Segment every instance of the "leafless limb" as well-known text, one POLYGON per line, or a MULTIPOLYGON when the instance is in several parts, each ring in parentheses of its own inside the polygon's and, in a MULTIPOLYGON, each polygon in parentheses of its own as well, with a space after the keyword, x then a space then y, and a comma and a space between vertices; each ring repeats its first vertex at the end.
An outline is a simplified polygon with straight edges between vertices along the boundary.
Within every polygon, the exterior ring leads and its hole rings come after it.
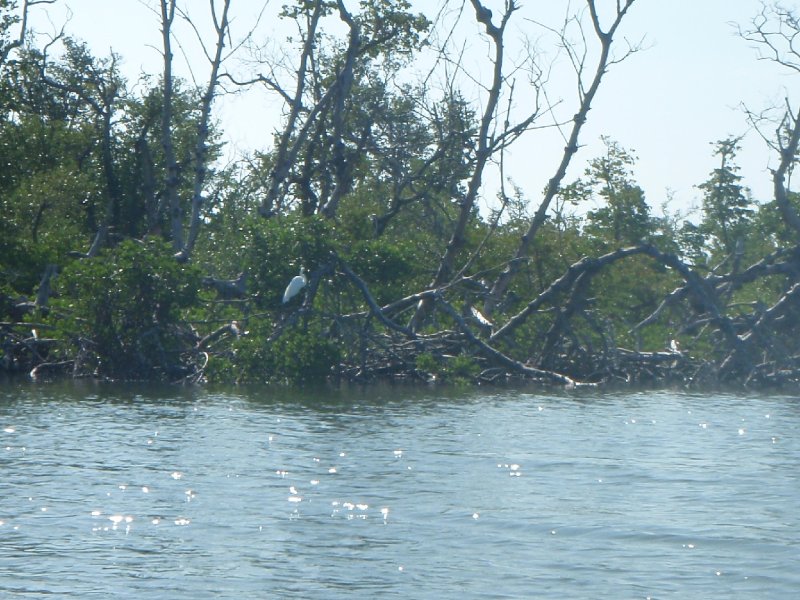
MULTIPOLYGON (((552 201, 556 196, 573 156, 577 153, 579 136, 585 122, 593 100, 601 84, 603 77, 612 61, 611 50, 615 34, 635 0, 625 0, 624 3, 618 2, 615 18, 607 30, 604 30, 597 12, 595 0, 587 0, 593 28, 600 43, 600 53, 591 83, 584 91, 581 74, 584 67, 582 58, 570 51, 571 60, 578 70, 580 105, 578 111, 574 116, 572 129, 560 163, 553 177, 549 180, 544 197, 532 219, 528 228, 521 238, 513 259, 508 262, 507 266, 496 279, 491 292, 484 305, 484 313, 490 316, 524 261, 528 254, 530 246, 538 231, 547 218, 547 212, 552 201)), ((570 46, 564 36, 563 41, 565 45, 570 46)))
POLYGON ((174 86, 172 38, 172 28, 176 12, 176 0, 160 0, 160 10, 162 41, 163 73, 162 89, 163 103, 161 110, 161 143, 164 153, 166 176, 164 183, 165 191, 165 202, 168 208, 171 226, 171 234, 173 246, 177 253, 184 248, 183 225, 183 213, 178 192, 178 188, 180 181, 178 164, 173 141, 174 86))
MULTIPOLYGON (((318 0, 314 4, 313 10, 307 19, 306 32, 295 81, 295 90, 291 96, 276 84, 271 87, 281 91, 282 96, 289 106, 289 113, 277 146, 274 151, 275 157, 273 166, 270 172, 267 190, 259 209, 263 217, 273 215, 274 207, 299 152, 308 134, 308 126, 313 120, 311 114, 307 117, 306 126, 297 132, 297 123, 303 108, 303 99, 307 84, 307 72, 312 61, 316 42, 316 34, 323 12, 323 3, 318 0)), ((315 113, 321 111, 324 105, 319 102, 311 112, 315 113)))
MULTIPOLYGON (((503 36, 510 18, 518 8, 514 0, 506 0, 504 11, 500 18, 500 26, 494 25, 492 12, 477 0, 471 0, 478 22, 482 24, 486 33, 492 41, 494 51, 492 79, 477 136, 477 146, 475 152, 475 160, 465 196, 461 200, 458 215, 451 236, 430 287, 435 288, 440 287, 451 277, 456 257, 465 244, 465 233, 481 188, 485 168, 493 150, 490 132, 505 81, 504 70, 504 62, 505 50, 503 36)), ((418 328, 430 308, 429 302, 422 302, 412 322, 412 329, 418 328)))
POLYGON ((743 39, 754 44, 759 53, 759 59, 773 62, 796 72, 800 73, 800 21, 794 10, 788 9, 776 2, 772 3, 763 2, 759 13, 751 22, 750 27, 745 28, 740 25, 737 26, 738 35, 743 39))
MULTIPOLYGON (((760 12, 752 21, 751 27, 746 29, 739 27, 738 32, 743 39, 756 45, 762 60, 767 60, 795 73, 800 73, 800 20, 794 11, 787 9, 776 3, 768 5, 765 1, 760 12)), ((788 97, 783 115, 778 121, 774 135, 769 145, 779 153, 779 166, 772 170, 773 190, 775 201, 787 226, 793 230, 796 236, 800 236, 800 215, 790 201, 787 179, 794 165, 800 142, 800 110, 792 110, 788 97)), ((752 124, 761 132, 759 120, 750 115, 752 124)))
POLYGON ((6 62, 10 54, 13 50, 22 46, 28 33, 28 23, 30 8, 39 5, 55 4, 58 0, 23 0, 23 3, 19 20, 20 25, 17 37, 0 49, 0 65, 6 62))
POLYGON ((752 372, 755 368, 753 347, 751 343, 755 338, 767 339, 767 349, 771 349, 774 345, 769 335, 764 335, 764 330, 789 310, 798 306, 798 298, 800 294, 800 283, 795 283, 783 294, 777 302, 763 312, 747 333, 741 336, 741 343, 733 347, 720 366, 720 375, 722 379, 737 375, 743 375, 742 371, 752 372))
POLYGON ((210 0, 210 4, 216 36, 215 52, 212 57, 206 52, 210 65, 210 73, 207 86, 201 101, 201 112, 197 127, 194 154, 194 173, 191 203, 191 212, 188 235, 185 245, 181 248, 178 256, 179 260, 187 260, 192 252, 198 236, 201 219, 201 213, 204 201, 204 189, 209 167, 208 162, 208 142, 212 105, 219 82, 219 74, 222 63, 226 37, 229 33, 229 11, 231 0, 223 0, 221 16, 217 18, 215 7, 215 0, 210 0))
POLYGON ((535 379, 558 383, 571 389, 580 385, 584 386, 593 384, 580 383, 568 376, 551 370, 547 370, 529 366, 511 358, 477 337, 471 330, 462 317, 453 307, 440 296, 436 296, 436 305, 456 322, 461 332, 466 336, 470 343, 476 347, 479 352, 494 362, 511 371, 535 379))
POLYGON ((395 323, 386 316, 386 312, 377 303, 371 293, 366 283, 357 275, 352 270, 346 263, 340 259, 338 263, 341 269, 361 292, 367 304, 370 309, 370 313, 376 317, 381 323, 389 329, 401 333, 408 338, 413 339, 417 336, 409 329, 395 323))

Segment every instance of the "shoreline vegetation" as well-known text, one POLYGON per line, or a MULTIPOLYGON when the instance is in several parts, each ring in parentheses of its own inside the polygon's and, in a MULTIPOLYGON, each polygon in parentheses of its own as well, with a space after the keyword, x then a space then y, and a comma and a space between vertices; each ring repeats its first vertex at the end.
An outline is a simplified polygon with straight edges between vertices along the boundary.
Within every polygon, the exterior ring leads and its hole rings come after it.
MULTIPOLYGON (((130 83, 120 75, 118 55, 99 57, 63 29, 41 45, 27 28, 28 12, 47 2, 0 1, 0 374, 42 380, 63 378, 214 383, 285 383, 397 381, 481 383, 532 382, 569 388, 600 385, 795 386, 800 382, 800 198, 790 187, 800 141, 800 113, 791 99, 775 110, 748 114, 750 126, 764 137, 765 161, 771 157, 774 197, 755 200, 741 182, 736 161, 739 139, 730 136, 712 145, 719 164, 698 187, 703 201, 697 224, 678 214, 654 215, 633 175, 636 154, 604 136, 605 152, 591 160, 583 176, 567 182, 567 168, 580 147, 580 134, 609 69, 624 77, 624 60, 641 49, 618 33, 637 1, 590 0, 558 30, 546 30, 569 57, 577 87, 564 118, 547 101, 548 68, 537 55, 513 64, 504 53, 520 5, 508 0, 499 14, 472 0, 459 18, 472 20, 491 50, 484 66, 491 75, 474 101, 461 89, 466 73, 453 46, 435 15, 416 14, 405 0, 355 3, 316 0, 288 3, 280 14, 294 34, 280 58, 260 53, 254 30, 235 40, 229 24, 236 0, 212 1, 213 36, 201 37, 208 60, 205 82, 190 83, 173 75, 174 19, 191 19, 174 0, 159 0, 163 71, 130 83), (213 110, 215 97, 259 85, 281 100, 281 126, 266 149, 221 165, 223 138, 213 110), (503 176, 503 156, 516 142, 557 126, 566 142, 559 165, 544 190, 521 190, 503 176), (500 169, 499 189, 491 209, 482 211, 489 169, 500 169), (414 80, 412 63, 430 60, 435 78, 414 80)), ((767 4, 738 34, 791 74, 800 71, 800 56, 791 43, 800 32, 799 14, 767 4)))

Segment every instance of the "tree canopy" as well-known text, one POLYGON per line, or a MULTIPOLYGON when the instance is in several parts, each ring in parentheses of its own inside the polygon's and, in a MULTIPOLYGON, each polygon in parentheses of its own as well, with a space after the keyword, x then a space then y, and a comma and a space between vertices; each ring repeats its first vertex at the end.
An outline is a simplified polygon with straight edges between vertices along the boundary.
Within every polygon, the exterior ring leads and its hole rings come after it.
MULTIPOLYGON (((266 382, 363 381, 385 378, 424 381, 498 382, 516 379, 571 386, 618 382, 760 385, 796 384, 800 376, 800 234, 797 193, 790 188, 800 140, 800 113, 750 114, 754 130, 763 132, 765 153, 774 153, 774 197, 754 199, 737 172, 738 138, 724 137, 710 147, 719 164, 697 188, 702 204, 698 222, 654 211, 635 177, 636 152, 616 142, 611 131, 581 178, 567 181, 568 167, 581 146, 583 128, 610 69, 624 73, 626 58, 640 49, 617 41, 635 1, 590 0, 555 33, 578 79, 574 117, 558 124, 567 143, 545 190, 522 189, 502 175, 507 151, 521 139, 534 137, 554 119, 546 100, 546 67, 534 53, 520 62, 505 53, 519 4, 508 0, 495 13, 479 0, 464 4, 489 47, 479 98, 463 89, 463 65, 449 38, 436 31, 435 15, 420 14, 407 0, 368 2, 309 0, 286 3, 280 16, 291 31, 284 56, 265 59, 250 34, 234 40, 230 27, 236 0, 210 1, 214 36, 202 41, 208 60, 206 75, 189 82, 174 75, 175 17, 190 19, 177 0, 157 1, 164 70, 130 83, 120 73, 117 54, 103 56, 63 31, 40 43, 27 31, 28 11, 41 2, 0 0, 0 370, 40 378, 61 376, 178 381, 266 382), (226 163, 214 103, 220 94, 260 85, 277 100, 281 126, 258 151, 226 163), (307 284, 284 302, 284 288, 303 268, 307 284), (248 76, 226 69, 232 56, 247 52, 248 76), (423 74, 411 67, 424 56, 431 67, 423 74), (497 186, 486 185, 492 169, 501 173, 497 186)), ((796 14, 777 7, 758 16, 740 35, 766 48, 771 59, 797 76, 792 40, 800 31, 796 14)))

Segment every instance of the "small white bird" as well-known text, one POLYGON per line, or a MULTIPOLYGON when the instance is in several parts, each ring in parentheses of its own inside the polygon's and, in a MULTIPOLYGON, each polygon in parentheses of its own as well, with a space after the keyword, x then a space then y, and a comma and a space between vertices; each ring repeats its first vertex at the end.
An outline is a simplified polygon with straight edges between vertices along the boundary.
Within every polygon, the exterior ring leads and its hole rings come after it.
POLYGON ((473 316, 482 326, 491 328, 494 324, 482 314, 479 310, 474 307, 470 306, 470 310, 473 316))
POLYGON ((287 303, 292 298, 298 294, 307 283, 307 279, 304 273, 304 267, 301 266, 299 275, 295 276, 290 282, 285 291, 283 297, 283 304, 287 303))

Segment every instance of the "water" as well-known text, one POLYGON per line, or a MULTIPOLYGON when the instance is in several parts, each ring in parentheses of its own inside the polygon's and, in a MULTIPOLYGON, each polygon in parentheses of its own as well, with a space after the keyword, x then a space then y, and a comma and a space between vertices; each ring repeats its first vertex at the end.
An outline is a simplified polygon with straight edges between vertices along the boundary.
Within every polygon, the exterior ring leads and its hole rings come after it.
POLYGON ((800 401, 786 396, 690 395, 676 392, 552 395, 513 391, 452 392, 383 388, 298 394, 264 389, 222 391, 96 386, 6 387, 0 388, 0 598, 403 598, 789 598, 800 592, 800 401))

